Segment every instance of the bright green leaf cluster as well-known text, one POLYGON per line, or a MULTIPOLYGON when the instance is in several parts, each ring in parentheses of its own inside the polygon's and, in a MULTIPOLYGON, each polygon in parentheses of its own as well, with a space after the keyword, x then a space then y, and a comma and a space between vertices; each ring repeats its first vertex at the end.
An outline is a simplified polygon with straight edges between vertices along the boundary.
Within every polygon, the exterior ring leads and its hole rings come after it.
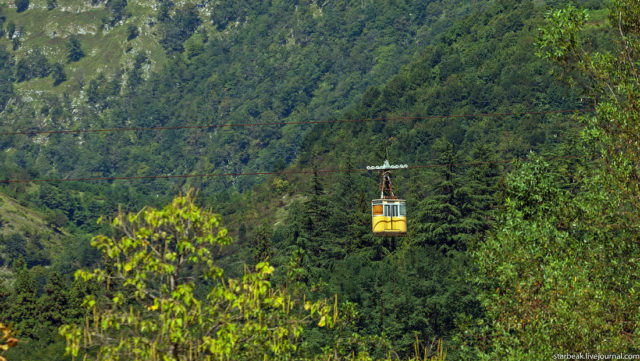
POLYGON ((246 270, 242 280, 225 279, 221 268, 215 266, 215 251, 230 242, 226 229, 220 227, 219 216, 195 206, 193 193, 186 193, 161 210, 146 207, 140 213, 120 214, 112 221, 115 237, 96 236, 91 243, 103 252, 106 258, 105 267, 89 271, 78 270, 75 277, 99 282, 106 286, 100 294, 87 296, 84 306, 91 310, 84 325, 64 325, 59 332, 67 339, 67 351, 75 357, 97 346, 101 359, 114 360, 272 360, 291 359, 297 350, 296 340, 300 337, 304 325, 316 317, 320 326, 332 326, 337 316, 329 317, 332 307, 325 301, 305 302, 306 315, 299 313, 298 303, 286 291, 273 288, 268 279, 274 269, 267 262, 259 263, 253 271, 246 270), (195 290, 207 284, 208 291, 204 294, 195 290))

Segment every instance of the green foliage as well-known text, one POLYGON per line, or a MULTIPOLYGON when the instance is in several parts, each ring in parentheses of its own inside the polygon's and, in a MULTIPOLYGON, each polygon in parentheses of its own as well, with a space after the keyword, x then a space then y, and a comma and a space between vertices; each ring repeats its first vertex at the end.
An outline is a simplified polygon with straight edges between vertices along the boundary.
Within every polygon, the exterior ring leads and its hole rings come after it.
MULTIPOLYGON (((64 341, 57 337, 57 328, 64 323, 74 322, 84 316, 79 307, 85 294, 73 293, 78 287, 73 283, 71 290, 67 290, 68 286, 66 281, 56 272, 45 271, 48 275, 46 283, 42 282, 42 272, 37 271, 35 267, 29 270, 24 269, 17 271, 17 278, 13 288, 6 296, 8 307, 4 308, 3 318, 11 321, 19 329, 15 332, 20 338, 21 342, 14 348, 8 351, 6 355, 9 360, 28 360, 39 361, 52 360, 67 361, 71 358, 63 356, 64 352, 64 341), (44 283, 40 290, 34 290, 34 280, 36 284, 44 283), (43 293, 39 298, 34 297, 37 292, 43 293), (22 302, 19 306, 13 303, 17 301, 22 302)), ((4 292, 0 292, 0 296, 5 296, 4 292)), ((85 292, 91 288, 84 288, 85 292)))
POLYGON ((15 34, 16 26, 14 22, 13 21, 9 21, 7 24, 6 28, 7 34, 8 39, 12 39, 14 34, 15 34))
POLYGON ((185 40, 189 39, 201 23, 195 4, 186 4, 183 7, 176 9, 174 15, 163 19, 161 28, 162 34, 162 39, 159 41, 168 53, 180 52, 184 51, 183 44, 185 40))
POLYGON ((254 272, 247 271, 241 280, 225 279, 221 268, 215 265, 215 251, 230 242, 226 229, 219 226, 220 217, 196 206, 192 194, 176 197, 171 204, 159 210, 147 208, 138 213, 120 213, 111 223, 117 231, 114 237, 96 236, 91 244, 102 251, 108 261, 105 268, 76 272, 76 279, 93 280, 106 286, 105 291, 86 297, 84 305, 92 315, 85 322, 63 326, 59 331, 67 339, 67 350, 75 356, 98 345, 100 357, 112 360, 207 360, 230 359, 240 360, 271 359, 290 359, 297 350, 296 342, 310 317, 318 317, 318 326, 332 325, 336 317, 329 314, 331 308, 325 301, 297 303, 286 290, 273 288, 267 279, 274 269, 265 262, 258 263, 254 272), (199 293, 197 277, 204 277, 206 287, 199 293), (307 312, 300 314, 295 310, 301 307, 307 312))
POLYGON ((16 278, 12 294, 9 301, 10 305, 7 313, 9 320, 15 324, 16 328, 20 330, 20 336, 29 337, 34 335, 37 322, 37 291, 34 277, 28 270, 24 261, 20 258, 13 263, 13 268, 16 273, 16 278))
MULTIPOLYGON (((636 208, 640 205, 637 200, 640 193, 640 183, 634 181, 638 177, 640 170, 634 164, 640 153, 635 144, 638 140, 640 127, 639 114, 637 110, 639 92, 636 65, 640 48, 640 29, 637 25, 636 15, 640 8, 634 1, 613 1, 609 22, 619 31, 615 49, 608 51, 591 51, 581 39, 580 34, 585 24, 585 14, 571 7, 549 14, 549 25, 541 30, 540 55, 566 66, 572 84, 580 88, 584 95, 593 101, 597 116, 582 119, 585 125, 584 138, 600 152, 605 160, 613 187, 621 191, 628 207, 636 208), (560 36, 557 29, 565 23, 572 24, 564 37, 560 36)), ((621 214, 622 219, 629 218, 621 214)))
POLYGON ((199 34, 195 34, 184 42, 184 46, 186 53, 188 59, 192 59, 194 57, 203 53, 205 49, 204 44, 203 37, 199 34))
POLYGON ((586 9, 578 9, 571 5, 564 9, 550 11, 547 15, 550 25, 540 29, 540 34, 538 42, 539 49, 538 54, 564 66, 566 66, 575 61, 577 59, 571 57, 576 49, 582 46, 579 30, 585 25, 588 18, 588 13, 586 9))
POLYGON ((253 260, 255 264, 262 262, 268 262, 270 258, 272 252, 270 243, 272 236, 272 232, 268 225, 264 224, 258 231, 253 240, 253 260))
POLYGON ((45 214, 45 218, 44 218, 48 225, 52 226, 59 229, 66 225, 69 220, 68 219, 64 213, 59 209, 55 209, 50 211, 45 214))
MULTIPOLYGON (((414 165, 435 164, 448 166, 394 172, 395 193, 408 201, 410 235, 402 240, 370 236, 370 199, 376 197, 376 179, 374 174, 313 175, 307 185, 304 179, 282 175, 243 195, 258 178, 240 177, 189 179, 186 183, 200 186, 207 202, 242 223, 241 235, 249 241, 216 256, 215 268, 244 277, 236 293, 221 276, 205 282, 187 279, 210 266, 200 263, 182 267, 186 281, 183 294, 157 291, 170 277, 161 273, 170 260, 158 259, 145 249, 143 232, 161 232, 143 218, 150 214, 171 214, 171 209, 147 209, 130 219, 122 213, 111 237, 96 238, 95 243, 116 255, 91 277, 109 276, 112 282, 100 292, 92 291, 101 319, 91 341, 115 352, 146 348, 169 349, 176 343, 197 347, 225 340, 197 337, 229 314, 200 321, 206 307, 229 307, 231 317, 246 320, 229 302, 247 296, 243 287, 264 283, 270 268, 263 263, 267 257, 276 267, 269 288, 256 299, 274 298, 283 288, 315 297, 338 294, 349 324, 338 331, 305 326, 298 341, 284 337, 295 348, 283 353, 304 359, 333 353, 341 358, 390 358, 392 350, 402 358, 418 357, 413 344, 417 337, 428 342, 442 337, 452 359, 463 358, 466 344, 476 330, 486 325, 477 297, 478 289, 467 277, 477 271, 465 249, 485 238, 483 232, 491 226, 500 166, 493 164, 469 167, 460 163, 507 159, 528 154, 531 149, 555 154, 575 127, 566 116, 523 115, 508 117, 450 118, 320 125, 307 131, 295 126, 219 130, 208 134, 205 130, 50 135, 44 143, 34 137, 10 137, 0 140, 1 177, 62 177, 169 174, 281 170, 297 159, 301 168, 358 168, 383 161, 386 148, 391 161, 414 165), (262 265, 259 271, 243 273, 236 265, 247 261, 262 265), (148 321, 167 334, 139 330, 148 321), (210 289, 231 299, 205 300, 210 289), (179 314, 184 333, 167 319, 179 314), (154 301, 144 293, 160 294, 157 310, 154 301), (127 344, 121 330, 138 343, 127 344)), ((340 0, 320 3, 217 1, 204 4, 212 10, 212 24, 188 4, 159 3, 156 30, 172 59, 157 73, 145 74, 146 65, 162 62, 144 52, 129 53, 127 65, 117 72, 69 78, 86 92, 86 104, 71 103, 72 94, 46 99, 46 112, 36 112, 23 103, 2 114, 6 131, 46 126, 92 128, 208 124, 320 120, 335 117, 351 119, 557 109, 581 107, 574 94, 556 83, 548 71, 548 64, 534 57, 532 30, 540 26, 544 7, 527 1, 473 2, 452 1, 349 2, 340 0)), ((91 216, 113 212, 120 202, 125 210, 156 202, 183 185, 180 180, 142 180, 92 186, 82 184, 11 190, 49 213, 52 225, 68 220, 67 226, 98 233, 91 216)), ((531 176, 508 187, 530 218, 556 208, 544 199, 555 197, 554 179, 541 185, 531 176)), ((65 257, 54 264, 68 272, 78 267, 94 267, 97 258, 74 228, 65 257)), ((259 320, 288 320, 272 303, 254 312, 249 320, 220 335, 238 335, 243 325, 259 320)), ((228 350, 257 359, 265 353, 275 358, 276 352, 228 343, 228 350)), ((68 335, 85 336, 81 328, 67 327, 68 335)), ((263 333, 251 331, 257 343, 264 346, 263 333)), ((537 225, 524 230, 535 235, 537 225)), ((81 342, 69 346, 92 346, 81 342)))
POLYGON ((138 38, 139 32, 138 27, 132 24, 129 24, 127 28, 127 40, 129 41, 135 39, 137 36, 138 38))
POLYGON ((468 229, 466 221, 470 218, 475 206, 470 198, 472 191, 467 180, 459 175, 460 170, 456 164, 460 162, 460 154, 451 143, 445 141, 433 147, 440 150, 440 164, 447 165, 438 169, 437 183, 433 184, 433 189, 430 197, 426 198, 416 209, 415 225, 414 230, 417 240, 422 244, 439 246, 444 252, 448 249, 455 249, 464 250, 466 246, 466 238, 479 232, 479 229, 468 229))
POLYGON ((53 271, 47 283, 44 288, 44 293, 42 297, 39 301, 38 307, 40 314, 40 319, 44 320, 49 325, 56 328, 69 321, 67 317, 69 299, 66 288, 67 288, 67 284, 58 272, 53 271))
POLYGON ((75 35, 71 35, 67 44, 67 58, 68 62, 76 62, 85 56, 84 51, 82 50, 79 38, 75 35))
POLYGON ((638 253, 638 189, 637 146, 640 114, 637 109, 639 80, 635 69, 640 47, 637 19, 640 6, 636 1, 613 1, 608 25, 619 39, 611 44, 612 50, 593 50, 587 36, 590 25, 586 11, 570 7, 548 13, 548 24, 539 32, 539 54, 560 66, 560 75, 595 105, 596 115, 580 117, 584 127, 582 134, 589 151, 599 153, 598 164, 571 165, 555 170, 539 158, 519 166, 506 182, 504 208, 498 215, 496 226, 486 241, 478 244, 474 256, 480 270, 477 281, 482 285, 481 299, 487 311, 489 323, 479 326, 480 359, 536 360, 550 358, 567 350, 588 350, 593 353, 637 352, 636 336, 640 332, 637 309, 640 305, 636 296, 638 263, 634 255, 638 253))
POLYGON ((489 337, 483 347, 483 359, 540 360, 568 350, 587 350, 591 352, 630 351, 635 349, 635 342, 628 336, 638 330, 633 325, 637 320, 634 310, 638 305, 632 280, 638 272, 637 264, 628 256, 638 251, 634 236, 619 224, 604 226, 601 222, 621 222, 612 212, 619 203, 616 196, 607 191, 606 179, 597 174, 583 174, 576 180, 571 181, 552 169, 550 165, 538 158, 519 166, 506 182, 505 208, 500 214, 496 227, 486 241, 478 244, 474 257, 479 267, 478 281, 483 287, 482 299, 492 326, 483 330, 489 337), (610 322, 615 319, 620 319, 626 322, 610 322))
POLYGON ((12 81, 13 71, 12 72, 13 64, 13 58, 10 54, 7 49, 5 45, 0 45, 0 110, 4 109, 9 99, 13 96, 14 88, 12 81))
MULTIPOLYGON (((132 52, 117 51, 127 36, 127 25, 143 27, 141 9, 130 4, 125 7, 136 16, 124 17, 127 23, 96 34, 80 35, 82 49, 90 59, 65 68, 68 79, 55 88, 39 81, 26 81, 17 86, 22 90, 52 92, 60 99, 67 92, 69 99, 86 99, 86 102, 61 102, 59 119, 68 119, 71 127, 166 126, 185 125, 185 121, 202 124, 246 122, 297 121, 337 117, 371 85, 385 82, 402 66, 419 55, 423 46, 473 7, 465 2, 403 0, 398 6, 374 2, 352 2, 341 0, 336 2, 302 4, 296 8, 289 5, 227 1, 205 4, 203 9, 190 3, 175 5, 169 0, 158 4, 160 13, 154 31, 145 33, 128 43, 132 52), (246 23, 231 22, 226 31, 218 32, 203 14, 219 7, 228 8, 246 23), (144 65, 144 81, 130 81, 130 76, 132 59, 139 54, 146 54, 150 61, 144 65), (171 53, 185 50, 182 56, 169 56, 170 62, 146 44, 153 44, 154 32, 171 53), (120 56, 102 55, 102 49, 126 55, 124 64, 111 64, 120 56), (87 97, 76 97, 81 89, 87 97), (108 42, 117 42, 106 49, 108 42)), ((206 130, 135 133, 133 138, 121 135, 90 135, 86 142, 66 135, 45 143, 11 139, 12 147, 26 155, 25 164, 39 174, 51 176, 94 175, 178 173, 209 173, 213 168, 237 171, 271 170, 278 160, 288 165, 294 160, 305 131, 296 126, 282 127, 274 126, 257 130, 223 129, 215 136, 206 130), (72 162, 83 154, 91 154, 92 161, 72 162)), ((31 104, 24 98, 14 104, 15 111, 0 114, 2 125, 29 129, 50 125, 62 128, 66 123, 51 121, 48 115, 27 115, 32 110, 39 112, 47 96, 36 96, 31 104)), ((227 178, 187 181, 207 194, 226 189, 245 191, 261 178, 243 177, 233 181, 227 178)), ((180 179, 135 183, 136 191, 146 194, 173 194, 184 184, 180 179)), ((27 48, 34 44, 36 19, 32 20, 22 41, 27 48)), ((91 22, 86 21, 76 26, 91 29, 91 22)), ((109 9, 95 9, 97 15, 109 9)), ((18 16, 11 21, 25 21, 18 16)), ((88 11, 82 19, 90 19, 88 11)))
POLYGON ((110 12, 110 17, 103 19, 103 23, 113 26, 127 16, 127 12, 126 10, 127 4, 127 0, 112 0, 107 2, 105 6, 110 12))
POLYGON ((15 1, 16 9, 18 13, 26 11, 29 8, 30 2, 29 0, 17 0, 15 1))
POLYGON ((51 74, 54 81, 54 86, 56 86, 67 80, 67 76, 64 70, 64 66, 56 61, 51 67, 51 74))
POLYGON ((43 248, 41 241, 42 234, 28 232, 24 236, 18 233, 14 233, 5 237, 0 236, 0 244, 3 245, 3 253, 5 254, 8 265, 12 265, 19 259, 29 267, 40 265, 46 265, 50 264, 50 259, 43 248))
POLYGON ((51 67, 46 57, 40 48, 34 48, 23 58, 19 59, 16 65, 16 73, 15 75, 16 81, 20 82, 35 78, 43 78, 48 76, 51 71, 51 67))

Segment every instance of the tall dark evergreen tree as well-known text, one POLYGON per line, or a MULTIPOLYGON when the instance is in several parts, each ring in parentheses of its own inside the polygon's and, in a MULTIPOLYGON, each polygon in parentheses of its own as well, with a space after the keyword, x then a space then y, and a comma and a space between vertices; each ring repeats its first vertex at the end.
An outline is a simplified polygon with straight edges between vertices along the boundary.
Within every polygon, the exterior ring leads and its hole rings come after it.
POLYGON ((332 247, 330 234, 331 230, 328 221, 331 213, 329 201, 316 169, 314 167, 314 172, 311 178, 306 200, 303 205, 303 213, 302 236, 306 241, 302 247, 305 251, 310 263, 313 267, 312 274, 319 278, 322 272, 321 270, 334 255, 338 250, 332 247))
POLYGON ((11 304, 10 301, 11 293, 4 283, 0 281, 0 322, 4 322, 6 323, 9 318, 9 309, 11 304))
MULTIPOLYGON (((334 201, 337 206, 332 214, 331 221, 335 228, 335 235, 343 238, 343 247, 345 247, 345 251, 354 250, 365 244, 371 244, 370 204, 365 192, 361 184, 359 184, 353 172, 347 171, 342 174, 337 183, 337 188, 334 201)), ((352 153, 349 152, 346 156, 344 167, 347 170, 354 170, 352 153)))
POLYGON ((127 40, 129 41, 135 39, 137 36, 138 38, 139 32, 138 27, 132 24, 129 24, 127 28, 127 40))
POLYGON ((30 2, 29 0, 15 0, 16 9, 18 13, 26 11, 29 8, 30 2))
POLYGON ((462 224, 463 218, 469 214, 471 205, 467 204, 469 193, 469 188, 463 185, 459 165, 460 153, 453 144, 441 138, 436 147, 440 153, 439 160, 440 167, 435 168, 435 182, 430 189, 430 193, 424 200, 420 202, 415 212, 415 217, 413 221, 412 233, 414 238, 422 245, 436 245, 444 250, 453 249, 464 249, 464 243, 460 241, 464 236, 465 230, 462 224))
POLYGON ((68 311, 69 306, 66 283, 58 272, 53 271, 47 283, 44 288, 45 292, 38 302, 39 315, 39 319, 50 327, 57 328, 63 324, 67 319, 66 315, 68 311))
POLYGON ((107 2, 106 8, 110 10, 112 16, 106 21, 109 25, 113 26, 124 18, 126 14, 126 10, 127 2, 126 0, 112 0, 107 2))
POLYGON ((269 261, 272 252, 271 245, 271 239, 273 236, 273 232, 268 224, 263 224, 258 231, 253 240, 253 261, 255 265, 261 262, 269 261))
POLYGON ((470 215, 463 220, 464 229, 470 230, 471 234, 480 235, 490 227, 491 211, 495 208, 497 201, 498 184, 502 171, 502 166, 497 162, 495 149, 492 145, 480 144, 474 148, 471 154, 474 162, 484 162, 484 164, 476 165, 470 167, 466 174, 466 182, 471 190, 469 197, 469 201, 473 206, 470 215))
POLYGON ((19 330, 21 335, 32 338, 38 325, 38 311, 37 304, 38 300, 35 280, 32 274, 27 268, 25 262, 20 258, 14 262, 13 268, 16 275, 16 279, 11 293, 9 310, 8 315, 8 319, 16 325, 15 328, 19 330))
POLYGON ((15 23, 13 21, 9 21, 6 28, 7 34, 8 39, 12 39, 15 33, 16 27, 15 23))
POLYGON ((2 111, 6 105, 9 99, 13 96, 14 90, 12 79, 13 73, 12 69, 13 67, 13 58, 10 54, 5 45, 0 45, 0 111, 2 111))
POLYGON ((79 38, 75 35, 71 35, 67 44, 67 58, 68 62, 75 62, 79 60, 86 55, 82 49, 81 44, 79 38))
POLYGON ((56 86, 65 81, 66 81, 67 77, 67 76, 64 70, 64 66, 56 61, 51 67, 51 74, 54 81, 54 86, 56 86))

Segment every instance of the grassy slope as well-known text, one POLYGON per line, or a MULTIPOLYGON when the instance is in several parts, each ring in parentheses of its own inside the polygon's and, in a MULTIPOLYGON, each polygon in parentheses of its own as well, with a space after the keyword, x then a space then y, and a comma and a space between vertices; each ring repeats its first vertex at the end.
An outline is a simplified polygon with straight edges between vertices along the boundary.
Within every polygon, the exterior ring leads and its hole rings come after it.
MULTIPOLYGON (((104 2, 92 7, 88 2, 77 0, 59 0, 57 8, 50 11, 46 9, 46 0, 32 0, 29 9, 19 14, 11 3, 1 9, 6 21, 15 23, 17 31, 24 30, 20 36, 21 46, 16 52, 17 57, 23 57, 35 46, 42 48, 50 62, 59 62, 64 64, 68 80, 56 87, 51 87, 53 81, 50 77, 30 80, 16 85, 17 94, 37 100, 43 90, 57 95, 67 92, 74 98, 79 95, 84 84, 100 72, 108 75, 122 68, 128 67, 137 53, 144 52, 152 62, 149 70, 159 69, 165 60, 165 55, 149 23, 155 12, 152 1, 130 1, 127 9, 131 15, 111 28, 102 28, 102 18, 109 15, 109 11, 104 8, 104 2), (76 63, 67 63, 66 59, 68 38, 72 35, 78 35, 86 56, 76 63), (127 25, 134 25, 138 27, 140 36, 127 42, 127 25)), ((5 35, 0 42, 11 48, 11 41, 5 35)))
POLYGON ((42 215, 28 208, 22 206, 17 202, 11 198, 3 194, 0 194, 0 220, 2 220, 2 227, 0 227, 0 235, 7 236, 14 233, 24 233, 25 230, 36 229, 40 230, 48 228, 45 221, 43 219, 42 215))
MULTIPOLYGON (((21 205, 15 200, 1 193, 0 194, 0 236, 7 237, 14 234, 20 234, 28 243, 36 234, 42 247, 48 255, 50 260, 52 260, 63 251, 63 245, 62 238, 68 235, 64 230, 51 228, 44 219, 43 215, 38 212, 21 205)), ((0 274, 5 274, 9 271, 6 267, 0 267, 0 274)), ((0 252, 2 252, 2 247, 0 244, 0 252)))

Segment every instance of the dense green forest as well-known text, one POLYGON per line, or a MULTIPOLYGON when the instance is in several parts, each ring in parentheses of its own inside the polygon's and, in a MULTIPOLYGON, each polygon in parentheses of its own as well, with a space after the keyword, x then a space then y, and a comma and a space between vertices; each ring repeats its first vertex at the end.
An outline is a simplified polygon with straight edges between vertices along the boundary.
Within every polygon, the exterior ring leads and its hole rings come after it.
MULTIPOLYGON (((383 83, 418 54, 433 38, 475 7, 460 1, 403 1, 391 4, 368 1, 307 2, 225 1, 212 5, 210 17, 193 5, 179 6, 170 2, 158 2, 158 11, 152 19, 168 58, 166 67, 144 78, 152 55, 142 52, 136 55, 126 67, 115 73, 100 73, 85 81, 82 95, 76 99, 69 93, 47 95, 44 102, 29 102, 19 99, 7 106, 3 130, 136 127, 322 120, 341 115, 344 110, 355 103, 368 86, 383 83)), ((7 160, 42 176, 57 177, 206 173, 214 169, 221 172, 273 169, 279 159, 289 165, 296 158, 304 130, 298 126, 274 126, 257 128, 201 129, 121 134, 92 134, 8 137, 14 153, 6 154, 7 160), (149 151, 148 144, 155 144, 156 150, 149 151)), ((194 185, 210 193, 229 187, 239 190, 247 190, 257 179, 244 177, 236 179, 194 181, 194 185)), ((180 182, 154 182, 134 184, 138 193, 157 195, 175 193, 181 186, 180 182)), ((15 66, 7 59, 7 72, 20 64, 19 58, 15 66)), ((38 73, 35 63, 30 69, 38 73)))
MULTIPOLYGON (((91 53, 82 35, 67 39, 65 65, 53 62, 42 49, 0 48, 0 182, 0 298, 0 322, 11 325, 19 344, 1 355, 10 360, 66 360, 77 354, 106 359, 236 360, 273 359, 372 360, 445 359, 480 359, 541 360, 568 353, 638 353, 637 201, 638 65, 640 8, 634 1, 577 1, 574 5, 551 1, 406 1, 386 2, 358 1, 220 1, 197 5, 158 1, 149 26, 164 54, 138 53, 126 67, 59 91, 65 70, 91 53), (379 197, 378 174, 363 169, 387 160, 413 166, 393 172, 394 191, 408 203, 408 234, 404 237, 376 237, 371 234, 370 200, 379 197), (57 182, 11 182, 7 180, 235 173, 270 171, 270 175, 57 182), (266 125, 156 130, 44 133, 49 130, 161 127, 342 120, 318 125, 266 125), (47 84, 34 100, 20 92, 52 74, 54 84, 47 84)), ((128 39, 146 35, 134 23, 140 2, 95 1, 90 5, 103 13, 101 31, 122 28, 128 39)), ((27 2, 16 8, 0 7, 3 34, 13 41, 17 21, 37 10, 27 2)))

